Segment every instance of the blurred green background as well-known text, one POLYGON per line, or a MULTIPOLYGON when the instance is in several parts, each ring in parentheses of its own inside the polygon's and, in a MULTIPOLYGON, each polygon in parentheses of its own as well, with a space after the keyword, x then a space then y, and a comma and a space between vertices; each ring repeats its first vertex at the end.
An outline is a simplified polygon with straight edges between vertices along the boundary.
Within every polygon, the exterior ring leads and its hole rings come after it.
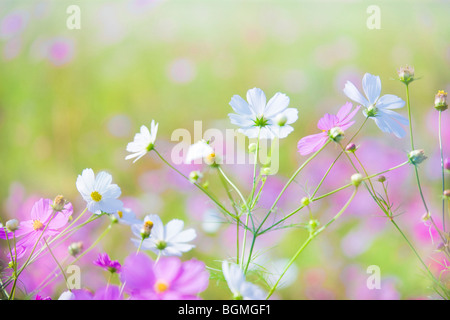
MULTIPOLYGON (((182 128, 192 130, 194 120, 204 120, 204 128, 213 127, 217 121, 228 121, 229 101, 234 94, 244 96, 249 88, 260 87, 271 97, 277 90, 286 93, 291 99, 290 106, 299 108, 299 120, 294 124, 295 132, 282 142, 280 174, 287 176, 296 168, 300 158, 294 147, 301 136, 316 132, 317 119, 325 112, 333 112, 347 100, 341 91, 347 78, 359 85, 364 72, 380 75, 384 92, 404 96, 404 87, 395 81, 396 69, 405 64, 413 65, 422 79, 414 85, 412 96, 419 142, 426 144, 430 139, 425 118, 432 105, 436 89, 449 89, 450 44, 449 1, 217 1, 122 1, 33 1, 1 0, 0 5, 0 20, 14 13, 23 17, 23 28, 11 33, 3 26, 0 47, 2 54, 0 61, 0 202, 8 198, 12 182, 20 182, 29 193, 37 193, 50 198, 63 193, 69 200, 79 197, 74 182, 82 169, 90 167, 97 171, 107 169, 126 196, 140 193, 137 178, 141 172, 160 165, 148 160, 134 166, 124 159, 126 146, 140 126, 154 119, 160 123, 158 139, 169 140, 173 129, 182 128), (68 30, 66 8, 74 3, 81 8, 81 30, 68 30), (381 11, 381 29, 370 30, 366 25, 369 5, 378 5, 381 11)), ((361 264, 389 261, 388 272, 402 278, 401 297, 420 296, 427 286, 418 277, 417 261, 410 255, 401 258, 392 248, 405 245, 400 238, 380 238, 370 251, 358 259, 361 264), (405 259, 413 265, 407 270, 397 264, 405 259)), ((304 268, 323 263, 319 242, 304 255, 301 263, 304 268)), ((162 210, 174 218, 181 209, 170 202, 162 210)), ((301 298, 306 296, 291 287, 284 297, 301 298)), ((376 137, 385 137, 373 124, 365 132, 376 137)), ((396 143, 400 149, 407 150, 407 140, 396 143)), ((332 274, 325 286, 336 287, 332 274)), ((211 288, 211 297, 222 297, 220 293, 211 288)), ((9 216, 2 205, 1 217, 9 216)), ((339 233, 329 237, 341 237, 339 233)))

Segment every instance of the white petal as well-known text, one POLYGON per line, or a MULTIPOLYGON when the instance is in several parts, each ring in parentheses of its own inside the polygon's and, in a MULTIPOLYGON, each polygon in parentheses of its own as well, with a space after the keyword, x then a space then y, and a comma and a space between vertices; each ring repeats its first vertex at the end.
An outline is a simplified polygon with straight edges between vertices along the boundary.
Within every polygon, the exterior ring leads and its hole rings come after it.
POLYGON ((394 95, 388 94, 386 94, 379 98, 378 102, 376 104, 377 108, 384 109, 396 109, 401 108, 405 105, 405 101, 404 101, 400 98, 394 95))
POLYGON ((363 78, 362 82, 363 86, 363 89, 367 97, 370 104, 374 104, 377 100, 379 97, 381 93, 381 82, 379 76, 375 76, 368 73, 366 73, 363 78))
POLYGON ((347 81, 343 90, 345 95, 352 100, 366 107, 370 106, 367 100, 359 91, 355 86, 354 84, 349 81, 347 81))
POLYGON ((285 94, 278 92, 269 100, 269 101, 264 112, 264 117, 268 118, 272 117, 277 114, 284 111, 288 106, 290 101, 289 97, 285 94))
POLYGON ((97 176, 95 180, 94 189, 94 190, 99 192, 102 194, 108 187, 111 183, 112 181, 112 177, 109 173, 102 171, 97 176))
POLYGON ((242 115, 246 115, 251 116, 253 113, 248 104, 243 98, 238 95, 234 95, 231 99, 230 104, 229 102, 230 105, 236 113, 242 115))
POLYGON ((266 97, 264 93, 261 89, 257 88, 254 88, 247 91, 247 100, 250 106, 253 110, 257 116, 259 116, 263 114, 266 104, 266 97))
POLYGON ((172 219, 174 220, 169 221, 166 226, 165 229, 166 233, 165 234, 165 239, 168 241, 170 241, 181 232, 184 226, 184 222, 182 220, 176 219, 172 219))

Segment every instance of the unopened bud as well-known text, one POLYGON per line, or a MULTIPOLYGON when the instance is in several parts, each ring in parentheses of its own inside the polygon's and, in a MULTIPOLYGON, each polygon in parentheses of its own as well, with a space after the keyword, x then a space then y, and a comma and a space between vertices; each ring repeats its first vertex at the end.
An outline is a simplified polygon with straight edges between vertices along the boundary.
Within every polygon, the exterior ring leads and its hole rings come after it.
POLYGON ((444 161, 444 169, 448 171, 449 173, 450 171, 450 158, 446 158, 444 161))
POLYGON ((251 143, 248 148, 249 153, 253 153, 256 152, 257 146, 257 144, 255 143, 251 143))
POLYGON ((427 212, 423 214, 421 218, 422 221, 425 222, 429 220, 430 218, 431 217, 429 212, 427 212))
POLYGON ((278 126, 283 127, 286 123, 288 119, 287 119, 286 115, 280 114, 275 117, 275 122, 278 126))
POLYGON ((319 221, 315 219, 311 219, 308 224, 308 228, 311 233, 313 232, 319 227, 320 223, 319 221))
POLYGON ((271 171, 270 167, 265 167, 261 169, 261 175, 270 175, 271 171))
POLYGON ((407 85, 408 84, 413 81, 414 81, 414 67, 406 65, 407 66, 402 67, 399 69, 397 71, 399 78, 399 80, 407 85))
POLYGON ((142 227, 140 232, 142 239, 145 239, 149 237, 151 233, 151 231, 153 227, 153 222, 149 220, 145 221, 142 227))
POLYGON ((377 180, 378 182, 383 183, 386 181, 386 177, 382 175, 380 175, 377 180))
POLYGON ((423 149, 418 149, 420 150, 414 150, 410 152, 409 151, 408 158, 411 164, 416 165, 417 165, 423 162, 423 161, 428 158, 426 157, 423 149))
POLYGON ((355 152, 357 148, 355 144, 354 143, 350 143, 346 146, 345 150, 348 152, 355 152))
POLYGON ((55 197, 52 207, 53 207, 53 210, 58 212, 64 210, 64 208, 67 203, 67 202, 63 196, 61 195, 59 195, 55 197))
POLYGON ((308 206, 311 202, 310 198, 306 197, 303 197, 301 200, 302 205, 304 206, 308 206))
POLYGON ((15 219, 11 219, 6 222, 5 226, 7 230, 13 232, 19 229, 19 221, 15 219))
POLYGON ((76 257, 82 251, 83 247, 83 242, 79 241, 80 242, 75 242, 70 244, 68 248, 68 251, 71 256, 76 257))
POLYGON ((340 142, 344 137, 344 131, 339 127, 333 127, 329 132, 329 136, 332 140, 336 142, 340 142))
POLYGON ((200 181, 203 176, 201 172, 199 171, 191 171, 189 175, 189 179, 191 183, 196 183, 200 181))
POLYGON ((435 109, 439 111, 444 111, 448 108, 447 97, 447 92, 443 91, 444 90, 439 90, 437 94, 435 96, 435 109))
POLYGON ((450 190, 446 189, 448 190, 444 190, 443 195, 444 198, 448 200, 449 198, 450 200, 450 190))
POLYGON ((351 176, 351 178, 352 184, 356 187, 358 187, 361 183, 363 180, 363 176, 361 174, 357 173, 356 173, 351 176))

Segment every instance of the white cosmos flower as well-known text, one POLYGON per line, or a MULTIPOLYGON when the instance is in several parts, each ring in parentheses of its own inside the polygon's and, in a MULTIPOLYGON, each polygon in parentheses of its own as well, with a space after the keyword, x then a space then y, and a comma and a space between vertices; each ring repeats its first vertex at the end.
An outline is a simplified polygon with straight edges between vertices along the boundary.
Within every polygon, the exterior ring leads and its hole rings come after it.
POLYGON ((138 237, 138 239, 132 239, 132 242, 138 247, 140 246, 142 239, 141 232, 144 224, 151 222, 152 226, 150 236, 143 240, 141 248, 146 250, 150 250, 162 256, 181 256, 183 252, 187 252, 196 246, 188 243, 189 242, 196 238, 196 233, 194 229, 189 229, 183 230, 184 222, 178 219, 174 219, 168 222, 165 227, 158 215, 152 214, 145 217, 143 223, 131 225, 132 231, 134 235, 138 237))
POLYGON ((405 137, 406 132, 399 124, 408 125, 409 123, 408 119, 391 110, 401 108, 406 104, 403 100, 395 95, 387 94, 380 97, 381 93, 381 82, 379 77, 366 73, 363 78, 362 84, 365 95, 364 97, 352 82, 347 81, 343 90, 346 96, 358 103, 364 106, 363 113, 366 117, 370 117, 383 132, 392 133, 399 138, 405 137))
POLYGON ((266 104, 266 97, 263 91, 258 88, 254 88, 247 91, 247 101, 238 95, 235 95, 231 98, 230 105, 237 114, 230 113, 229 116, 232 123, 241 127, 238 130, 250 138, 258 138, 263 139, 284 138, 288 136, 294 129, 289 125, 293 123, 298 119, 298 110, 294 108, 287 108, 290 100, 288 96, 279 92, 274 95, 266 104))
POLYGON ((233 294, 235 300, 261 300, 265 299, 266 295, 264 291, 258 286, 248 282, 245 280, 245 276, 239 266, 235 264, 230 264, 225 261, 222 264, 222 268, 223 274, 228 285, 233 294))
POLYGON ((121 189, 116 184, 112 184, 112 176, 104 171, 100 172, 96 178, 93 169, 84 169, 81 175, 78 176, 76 183, 77 188, 83 198, 87 203, 87 207, 90 212, 97 214, 101 214, 101 212, 112 214, 122 209, 123 203, 117 199, 121 194, 121 189))
POLYGON ((189 147, 185 160, 185 163, 189 164, 193 161, 197 159, 205 159, 206 163, 210 164, 214 162, 216 157, 214 149, 210 146, 208 142, 204 140, 200 140, 189 147))
POLYGON ((128 143, 126 150, 132 153, 124 158, 127 160, 134 158, 136 158, 133 162, 135 162, 145 155, 145 154, 153 149, 157 134, 159 124, 152 120, 151 125, 151 131, 143 124, 140 129, 140 133, 136 133, 135 137, 133 142, 128 143))
POLYGON ((119 223, 127 225, 129 225, 138 224, 142 222, 140 220, 136 218, 136 215, 131 209, 127 208, 121 208, 123 209, 119 210, 115 213, 114 212, 114 216, 118 221, 119 223))

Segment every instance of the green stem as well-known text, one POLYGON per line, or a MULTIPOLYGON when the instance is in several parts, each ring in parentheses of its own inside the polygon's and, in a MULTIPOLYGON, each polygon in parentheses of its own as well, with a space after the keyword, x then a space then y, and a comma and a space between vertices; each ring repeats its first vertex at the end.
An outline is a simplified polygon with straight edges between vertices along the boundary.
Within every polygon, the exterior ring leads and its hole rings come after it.
POLYGON ((64 270, 57 259, 54 255, 44 236, 44 241, 46 245, 47 246, 50 253, 54 260, 57 264, 58 268, 60 269, 63 276, 65 280, 66 285, 70 291, 70 288, 68 286, 68 282, 67 277, 64 271, 64 270))
POLYGON ((251 194, 250 203, 254 202, 253 201, 254 193, 256 189, 256 183, 257 177, 256 175, 258 158, 259 150, 260 136, 261 128, 259 128, 257 140, 257 144, 255 154, 255 159, 253 177, 253 182, 251 194))
MULTIPOLYGON (((442 193, 444 193, 445 189, 445 176, 444 159, 442 142, 441 121, 441 117, 442 111, 439 111, 439 122, 438 126, 439 136, 439 144, 441 160, 442 180, 442 193)), ((445 198, 443 198, 442 203, 442 213, 443 231, 446 232, 445 211, 445 198)))

